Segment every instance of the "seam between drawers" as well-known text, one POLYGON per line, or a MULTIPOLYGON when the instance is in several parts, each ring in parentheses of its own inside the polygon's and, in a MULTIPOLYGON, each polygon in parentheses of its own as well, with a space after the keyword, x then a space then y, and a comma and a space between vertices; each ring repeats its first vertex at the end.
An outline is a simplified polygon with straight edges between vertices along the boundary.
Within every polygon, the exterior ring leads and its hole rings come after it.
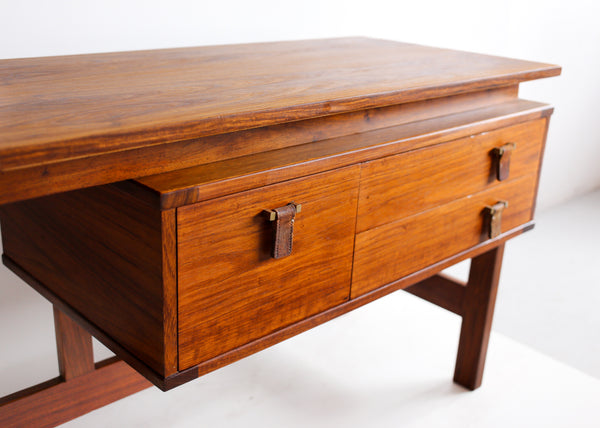
POLYGON ((353 239, 352 254, 352 259, 350 275, 350 284, 348 292, 348 297, 347 301, 350 301, 352 298, 352 288, 354 272, 354 262, 356 251, 357 223, 358 225, 358 214, 360 199, 360 193, 362 185, 362 173, 364 161, 358 164, 359 168, 358 175, 358 186, 356 203, 356 207, 354 221, 353 239))

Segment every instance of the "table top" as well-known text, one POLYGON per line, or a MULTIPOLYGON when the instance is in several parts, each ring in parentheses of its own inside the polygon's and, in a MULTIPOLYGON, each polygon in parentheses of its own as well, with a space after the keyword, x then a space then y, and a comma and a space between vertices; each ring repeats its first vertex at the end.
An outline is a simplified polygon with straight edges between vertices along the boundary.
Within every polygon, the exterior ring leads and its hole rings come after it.
POLYGON ((497 87, 560 74, 559 66, 367 38, 332 39, 218 46, 4 60, 0 61, 0 172, 41 165, 268 125, 497 87))

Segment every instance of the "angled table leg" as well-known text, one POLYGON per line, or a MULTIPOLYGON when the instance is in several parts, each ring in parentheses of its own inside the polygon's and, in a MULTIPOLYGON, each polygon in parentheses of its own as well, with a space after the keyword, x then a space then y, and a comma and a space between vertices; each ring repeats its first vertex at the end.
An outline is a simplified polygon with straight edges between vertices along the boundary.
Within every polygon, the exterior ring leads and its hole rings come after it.
POLYGON ((454 377, 455 382, 472 390, 478 388, 481 384, 488 345, 504 250, 504 244, 495 248, 472 259, 469 277, 466 287, 462 304, 462 323, 454 377))
POLYGON ((60 376, 43 383, 7 396, 0 399, 0 427, 53 427, 151 386, 149 382, 118 358, 110 358, 94 365, 91 335, 84 330, 67 316, 55 307, 54 315, 60 376))
POLYGON ((488 345, 503 255, 504 243, 471 259, 471 265, 468 282, 465 284, 450 278, 442 274, 435 275, 405 289, 411 293, 461 316, 462 322, 454 378, 455 382, 472 390, 478 388, 481 384, 488 345))

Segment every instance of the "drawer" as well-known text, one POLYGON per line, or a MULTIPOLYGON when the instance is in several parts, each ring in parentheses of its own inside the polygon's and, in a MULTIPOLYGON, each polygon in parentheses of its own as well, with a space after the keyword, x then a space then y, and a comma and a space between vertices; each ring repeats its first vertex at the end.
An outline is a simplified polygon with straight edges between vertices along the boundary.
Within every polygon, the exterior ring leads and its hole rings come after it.
POLYGON ((361 232, 438 206, 464 196, 478 192, 499 184, 496 174, 497 162, 492 150, 507 143, 515 143, 515 148, 511 151, 509 179, 519 177, 537 171, 544 140, 546 124, 545 120, 535 120, 418 150, 364 163, 361 170, 361 183, 357 223, 357 232, 361 232))
POLYGON ((488 239, 488 229, 484 208, 502 200, 508 202, 508 207, 502 212, 501 225, 502 232, 510 230, 531 220, 537 180, 537 174, 529 174, 476 194, 465 197, 433 209, 356 234, 355 255, 353 271, 352 298, 373 290, 456 254, 488 239))
POLYGON ((259 338, 281 328, 344 302, 349 299, 358 188, 359 166, 351 167, 277 184, 180 208, 177 212, 178 320, 179 369, 183 370, 259 338), (295 219, 292 254, 275 260, 271 256, 273 226, 262 210, 281 207, 293 201, 302 207, 295 219))

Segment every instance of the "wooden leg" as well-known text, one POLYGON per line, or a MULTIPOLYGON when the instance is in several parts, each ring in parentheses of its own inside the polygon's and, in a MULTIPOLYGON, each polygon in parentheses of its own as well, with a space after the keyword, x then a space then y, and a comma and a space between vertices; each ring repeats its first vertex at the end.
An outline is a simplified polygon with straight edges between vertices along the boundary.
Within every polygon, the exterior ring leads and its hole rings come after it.
POLYGON ((94 370, 94 363, 92 343, 92 336, 65 314, 54 306, 54 318, 59 370, 61 377, 66 381, 94 370))
POLYGON ((472 259, 469 277, 465 291, 462 308, 462 322, 454 378, 455 382, 472 390, 478 388, 481 384, 489 339, 502 261, 504 249, 504 244, 472 259))
POLYGON ((462 322, 454 378, 455 382, 472 390, 478 388, 481 384, 489 339, 504 249, 504 243, 497 247, 471 259, 471 267, 468 282, 464 284, 440 274, 428 278, 405 289, 409 292, 428 301, 455 313, 462 317, 462 322))
POLYGON ((0 399, 0 427, 53 427, 66 422, 91 411, 151 386, 149 382, 118 358, 113 358, 94 364, 91 335, 81 328, 66 315, 55 307, 54 314, 60 376, 43 383, 7 396, 0 399))
POLYGON ((442 274, 438 274, 404 289, 408 292, 456 314, 462 316, 463 306, 466 284, 457 281, 442 274))

